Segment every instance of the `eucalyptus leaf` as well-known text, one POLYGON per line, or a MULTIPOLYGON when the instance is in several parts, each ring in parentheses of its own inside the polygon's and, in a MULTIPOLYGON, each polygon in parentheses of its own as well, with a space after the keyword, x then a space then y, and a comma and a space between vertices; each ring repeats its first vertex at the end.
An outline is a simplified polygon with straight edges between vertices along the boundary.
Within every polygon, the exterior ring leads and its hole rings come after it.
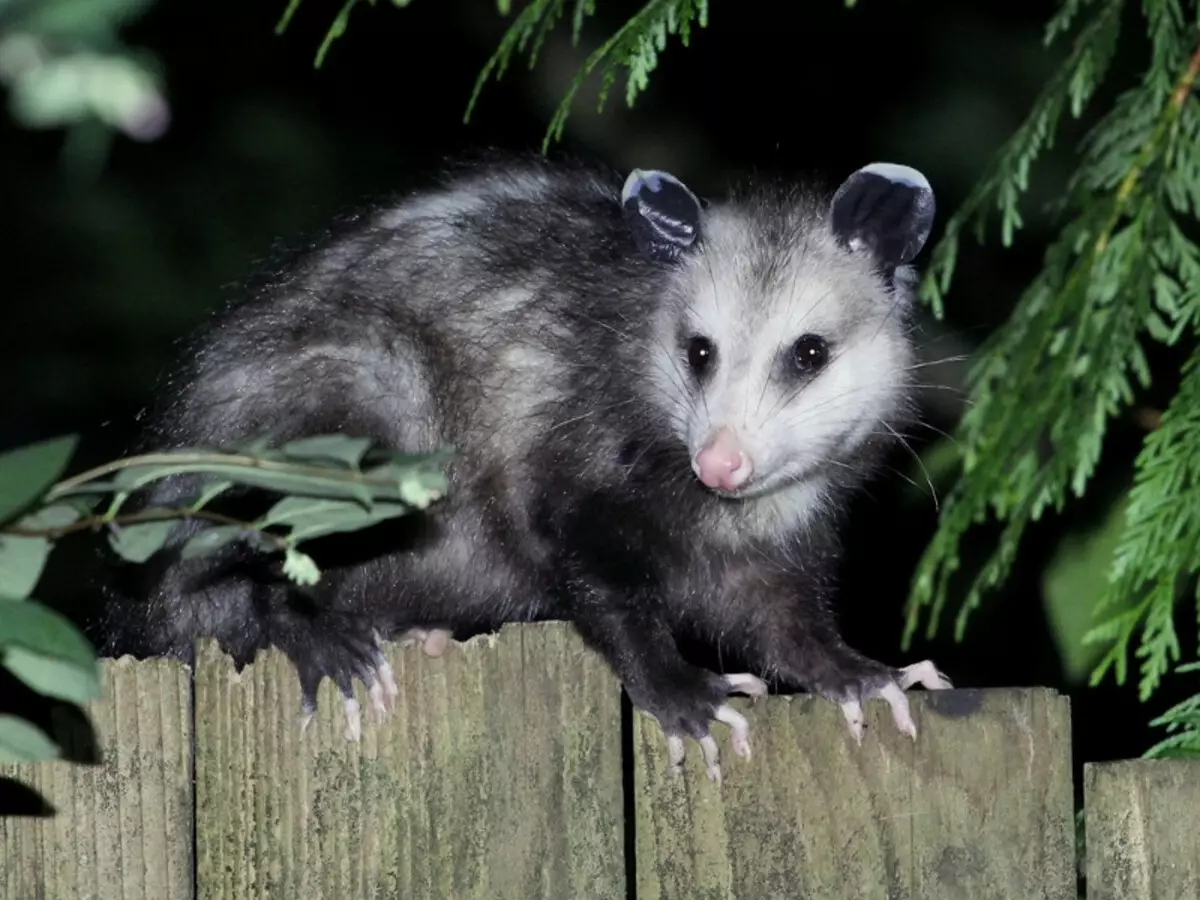
POLYGON ((339 498, 355 498, 366 504, 370 503, 373 492, 387 495, 398 496, 397 486, 384 484, 367 486, 360 480, 347 477, 344 471, 331 470, 328 476, 316 473, 302 473, 284 468, 264 468, 226 463, 189 462, 185 460, 178 463, 132 466, 122 471, 115 480, 121 490, 134 490, 156 480, 175 475, 191 473, 207 474, 239 484, 262 488, 286 494, 303 494, 339 498))
MULTIPOLYGON (((49 537, 20 535, 0 533, 0 594, 13 598, 26 598, 34 589, 44 569, 47 558, 53 547, 53 541, 49 537)), ((60 503, 39 510, 20 519, 10 527, 30 531, 35 531, 60 528, 71 524, 79 518, 81 512, 71 504, 60 503)))
POLYGON ((68 465, 78 443, 78 436, 73 434, 55 438, 18 448, 0 455, 0 521, 6 521, 16 516, 47 491, 59 477, 68 465))
POLYGON ((182 559, 194 559, 216 551, 237 539, 245 533, 247 529, 239 525, 216 525, 204 529, 184 543, 181 552, 182 559))
POLYGON ((0 603, 0 662, 33 689, 47 695, 79 703, 87 702, 98 697, 100 690, 95 652, 85 637, 62 615, 36 602, 0 603))
POLYGON ((366 507, 353 502, 304 497, 287 497, 275 504, 263 520, 264 527, 283 525, 290 527, 290 540, 294 543, 333 533, 348 532, 372 526, 384 520, 401 516, 412 511, 412 507, 402 503, 382 501, 366 507))
POLYGON ((109 533, 109 545, 125 559, 137 563, 144 563, 155 553, 162 549, 178 521, 174 519, 163 519, 116 526, 109 533))
POLYGON ((16 598, 25 598, 34 590, 40 578, 49 554, 53 545, 49 539, 42 537, 29 537, 0 534, 0 594, 16 598))
POLYGON ((373 439, 335 434, 298 439, 282 446, 281 451, 286 458, 293 460, 328 460, 342 463, 349 467, 358 467, 365 453, 376 443, 373 439))
POLYGON ((232 482, 225 480, 207 484, 194 501, 189 504, 192 509, 199 510, 204 508, 218 496, 234 486, 232 482))
POLYGON ((17 647, 11 647, 1 651, 0 662, 19 679, 31 688, 43 695, 83 705, 100 697, 100 686, 98 673, 94 665, 90 667, 82 667, 51 656, 45 656, 17 647))
POLYGON ((0 714, 0 764, 11 764, 53 759, 61 755, 58 746, 38 728, 28 721, 12 715, 0 714))

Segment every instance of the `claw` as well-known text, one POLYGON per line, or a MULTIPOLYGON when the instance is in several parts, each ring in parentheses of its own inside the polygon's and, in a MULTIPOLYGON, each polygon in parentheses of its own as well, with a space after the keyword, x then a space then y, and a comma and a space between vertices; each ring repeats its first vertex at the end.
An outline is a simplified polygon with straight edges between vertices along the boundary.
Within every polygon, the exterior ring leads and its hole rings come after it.
POLYGON ((847 723, 852 736, 857 743, 861 745, 865 729, 865 723, 861 704, 856 700, 849 700, 839 704, 847 723))
POLYGON ((343 703, 346 720, 346 728, 344 734, 346 741, 357 742, 361 740, 362 730, 361 712, 357 701, 353 696, 344 698, 343 703))
POLYGON ((916 726, 912 719, 908 701, 903 689, 898 683, 889 683, 879 690, 879 696, 889 704, 896 727, 915 741, 917 734, 916 726))
POLYGON ((368 694, 370 705, 374 720, 376 724, 380 724, 385 720, 388 709, 387 699, 385 696, 385 690, 381 680, 377 680, 372 683, 368 690, 368 694))
POLYGON ((731 732, 731 743, 735 755, 745 759, 751 758, 751 749, 748 736, 749 728, 746 718, 735 710, 726 705, 722 705, 715 711, 715 718, 730 726, 731 732))
POLYGON ((719 762, 719 752, 716 740, 708 733, 698 741, 702 751, 707 772, 709 779, 718 784, 722 783, 719 762))
POLYGON ((898 680, 899 686, 905 690, 918 683, 930 690, 951 689, 953 686, 949 678, 939 671, 929 659, 901 668, 898 680))

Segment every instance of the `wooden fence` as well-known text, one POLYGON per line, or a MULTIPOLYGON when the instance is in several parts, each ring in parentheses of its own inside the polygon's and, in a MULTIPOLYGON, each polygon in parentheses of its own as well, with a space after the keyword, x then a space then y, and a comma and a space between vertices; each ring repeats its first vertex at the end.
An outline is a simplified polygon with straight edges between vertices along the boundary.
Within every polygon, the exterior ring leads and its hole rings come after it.
MULTIPOLYGON (((618 683, 564 625, 509 626, 499 635, 451 646, 442 658, 428 658, 415 648, 389 648, 402 695, 385 725, 365 724, 361 745, 346 742, 337 691, 326 681, 318 715, 303 734, 297 729, 298 683, 287 661, 272 652, 238 675, 211 643, 202 647, 195 674, 172 661, 104 661, 104 698, 90 710, 104 758, 97 766, 60 762, 0 770, 36 788, 57 811, 52 817, 0 817, 0 899, 147 900, 262 898, 550 900, 644 900, 902 898, 909 900, 1075 900, 1078 896, 1068 700, 1048 688, 910 694, 920 735, 915 744, 891 727, 885 703, 868 704, 868 739, 855 746, 836 706, 806 697, 745 701, 755 753, 750 762, 733 757, 723 725, 714 727, 723 751, 724 783, 709 783, 693 744, 682 777, 668 775, 665 743, 655 723, 640 715, 623 718, 618 683), (621 763, 632 754, 631 779, 621 763)), ((1088 898, 1200 898, 1200 764, 1132 761, 1085 768, 1088 898)))

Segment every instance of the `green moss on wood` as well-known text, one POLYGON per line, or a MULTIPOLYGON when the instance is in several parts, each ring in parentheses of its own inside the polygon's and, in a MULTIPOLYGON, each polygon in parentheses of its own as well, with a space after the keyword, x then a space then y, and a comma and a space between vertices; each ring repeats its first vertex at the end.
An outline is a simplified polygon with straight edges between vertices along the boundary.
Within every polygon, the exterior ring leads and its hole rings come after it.
POLYGON ((102 696, 87 707, 102 755, 98 766, 62 761, 0 768, 0 777, 16 778, 39 792, 56 812, 49 818, 0 818, 0 900, 108 900, 186 900, 193 896, 190 694, 190 675, 185 665, 163 660, 136 662, 129 657, 101 662, 102 696))
POLYGON ((1086 836, 1086 868, 1089 900, 1195 900, 1200 894, 1200 760, 1135 760, 1084 765, 1086 836))
POLYGON ((749 719, 754 756, 749 762, 733 756, 724 727, 713 727, 722 748, 723 783, 717 786, 706 779, 697 744, 690 744, 681 777, 668 774, 665 741, 655 722, 635 716, 637 816, 637 895, 640 900, 753 900, 768 897, 821 900, 1021 898, 1025 900, 1075 900, 1068 700, 1047 689, 909 694, 920 735, 915 743, 894 729, 885 703, 867 704, 868 733, 861 747, 854 744, 835 705, 809 696, 734 702, 749 719))
POLYGON ((278 652, 262 655, 239 675, 211 643, 202 646, 196 688, 198 729, 196 755, 199 876, 202 900, 289 897, 517 900, 625 897, 619 686, 602 661, 583 647, 568 625, 548 624, 505 628, 500 634, 450 646, 441 658, 429 658, 414 647, 386 649, 401 693, 395 709, 382 726, 369 720, 366 693, 358 685, 365 720, 361 745, 345 741, 340 693, 327 680, 320 689, 318 714, 303 734, 298 730, 299 686, 292 666, 278 652))

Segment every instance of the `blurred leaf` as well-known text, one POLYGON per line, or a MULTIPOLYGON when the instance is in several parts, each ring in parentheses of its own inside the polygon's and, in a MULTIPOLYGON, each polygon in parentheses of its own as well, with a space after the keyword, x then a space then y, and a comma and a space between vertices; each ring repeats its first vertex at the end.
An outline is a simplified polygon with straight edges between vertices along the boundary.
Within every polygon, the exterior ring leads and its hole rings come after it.
POLYGON ((114 527, 109 533, 109 542, 111 547, 124 558, 135 563, 143 563, 163 547, 178 521, 176 518, 136 523, 114 527))
POLYGON ((59 756, 59 748, 39 729, 31 723, 11 715, 0 714, 0 764, 10 764, 52 759, 59 756))
MULTIPOLYGON (((9 534, 0 534, 0 595, 12 598, 25 598, 34 590, 43 570, 48 556, 53 547, 53 541, 47 537, 20 536, 9 534)), ((80 511, 73 505, 61 503, 40 510, 19 520, 14 527, 26 530, 40 530, 60 528, 68 525, 79 519, 80 511)))
POLYGON ((85 703, 99 696, 100 690, 95 652, 84 636, 62 615, 38 603, 30 601, 0 603, 0 662, 27 685, 45 695, 77 703, 85 703))
POLYGON ((1042 579, 1043 601, 1062 663, 1064 677, 1069 684, 1083 684, 1107 648, 1084 642, 1083 637, 1093 626, 1097 600, 1106 590, 1114 552, 1122 533, 1128 496, 1123 493, 1093 529, 1083 534, 1069 535, 1063 538, 1045 570, 1042 579))
POLYGON ((217 550, 238 539, 247 530, 239 525, 219 525, 206 528, 185 542, 181 551, 181 558, 186 559, 197 558, 217 550))
POLYGON ((306 554, 293 548, 288 548, 285 555, 283 570, 285 575, 299 585, 313 585, 319 581, 320 573, 313 559, 306 554))
POLYGON ((28 596, 36 586, 52 546, 49 539, 41 537, 19 537, 8 535, 0 535, 0 594, 8 597, 20 599, 28 596))
POLYGON ((282 454, 291 460, 326 460, 343 463, 350 467, 358 467, 364 454, 376 443, 371 438, 352 437, 339 434, 332 434, 300 439, 286 443, 281 449, 282 454))
POLYGON ((71 434, 47 440, 9 451, 0 456, 0 521, 5 521, 16 515, 45 493, 66 468, 77 445, 78 435, 71 434))
POLYGON ((155 0, 39 0, 34 3, 28 3, 20 10, 15 24, 23 30, 47 35, 68 35, 80 37, 107 37, 124 24, 138 17, 152 5, 155 0))

